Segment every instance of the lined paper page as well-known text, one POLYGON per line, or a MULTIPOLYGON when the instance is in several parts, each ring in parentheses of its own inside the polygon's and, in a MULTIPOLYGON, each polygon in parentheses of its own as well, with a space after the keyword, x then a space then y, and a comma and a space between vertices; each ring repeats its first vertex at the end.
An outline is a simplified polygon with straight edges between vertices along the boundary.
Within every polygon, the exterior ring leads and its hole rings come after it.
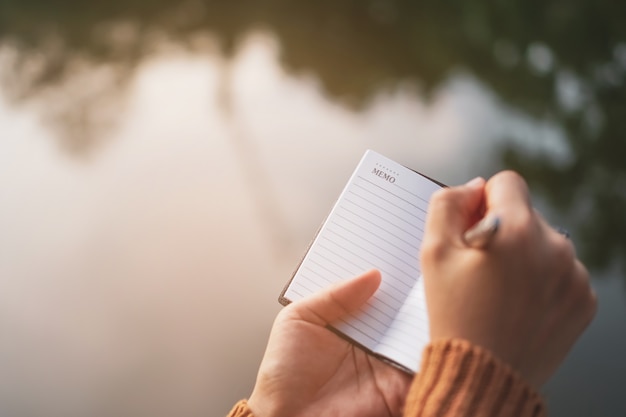
POLYGON ((336 328, 372 351, 380 352, 409 369, 415 370, 421 349, 415 351, 416 340, 422 341, 428 335, 427 318, 415 308, 426 306, 420 298, 420 285, 419 250, 423 236, 425 216, 429 198, 440 186, 395 162, 372 151, 367 151, 328 217, 300 266, 284 295, 288 300, 296 301, 334 283, 351 277, 372 268, 380 270, 382 277, 381 286, 372 299, 356 314, 337 324, 336 328), (407 354, 414 349, 414 357, 407 354))
POLYGON ((404 366, 414 372, 419 371, 420 359, 420 354, 429 341, 429 325, 423 281, 422 276, 420 276, 410 294, 398 313, 395 319, 375 349, 376 352, 404 366))

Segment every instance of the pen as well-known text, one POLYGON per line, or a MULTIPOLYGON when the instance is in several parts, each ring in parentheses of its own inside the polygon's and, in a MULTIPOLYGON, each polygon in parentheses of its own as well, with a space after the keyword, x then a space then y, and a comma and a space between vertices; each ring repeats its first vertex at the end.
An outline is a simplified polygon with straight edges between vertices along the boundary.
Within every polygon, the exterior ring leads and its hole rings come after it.
MULTIPOLYGON (((482 219, 464 233, 463 238, 464 242, 469 246, 473 248, 485 248, 489 242, 496 233, 499 228, 501 222, 499 216, 491 215, 482 219)), ((555 227, 553 229, 568 239, 570 238, 570 234, 568 230, 560 227, 555 227)))
POLYGON ((500 217, 493 215, 489 215, 482 219, 472 227, 465 232, 463 236, 463 239, 467 245, 473 248, 484 248, 496 233, 500 225, 500 217))

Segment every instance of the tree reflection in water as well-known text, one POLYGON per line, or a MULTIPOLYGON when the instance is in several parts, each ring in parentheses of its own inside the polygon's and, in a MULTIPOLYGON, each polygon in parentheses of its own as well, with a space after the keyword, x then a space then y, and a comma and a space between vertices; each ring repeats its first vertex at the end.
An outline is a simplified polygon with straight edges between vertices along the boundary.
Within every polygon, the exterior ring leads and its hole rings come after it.
POLYGON ((39 95, 85 71, 101 70, 101 89, 82 91, 79 83, 73 82, 70 95, 65 90, 53 97, 58 104, 48 115, 65 128, 64 143, 71 152, 84 153, 97 144, 97 130, 115 119, 106 101, 117 103, 125 83, 141 61, 168 42, 190 49, 217 48, 227 60, 235 53, 239 41, 252 29, 268 29, 280 40, 282 64, 293 73, 314 73, 329 97, 357 109, 379 92, 412 82, 426 96, 458 69, 470 72, 499 95, 507 105, 562 129, 571 151, 566 161, 556 161, 544 155, 528 155, 510 144, 502 152, 504 166, 516 169, 573 224, 582 255, 593 268, 603 268, 626 258, 626 175, 625 171, 626 91, 623 84, 626 70, 626 3, 609 0, 596 1, 492 2, 485 1, 421 2, 382 0, 357 0, 298 2, 282 0, 230 1, 113 0, 86 3, 73 0, 6 0, 0 3, 0 40, 19 52, 11 58, 12 68, 4 70, 4 88, 16 100, 39 95), (70 97, 64 105, 61 96, 70 97))
MULTIPOLYGON (((248 33, 259 30, 270 32, 279 41, 281 65, 292 74, 314 74, 328 98, 356 110, 364 109, 379 93, 409 86, 426 98, 459 71, 469 74, 497 95, 504 105, 530 118, 533 122, 555 127, 569 148, 557 158, 544 152, 530 153, 511 138, 503 138, 496 166, 520 170, 537 194, 546 200, 573 234, 582 257, 593 269, 611 271, 610 267, 626 260, 626 143, 622 137, 626 132, 626 24, 626 2, 599 0, 492 2, 482 0, 449 2, 393 0, 321 0, 304 2, 281 0, 198 0, 181 2, 170 0, 117 0, 82 2, 75 0, 0 0, 0 71, 3 93, 17 103, 43 98, 42 111, 60 130, 60 145, 76 157, 85 157, 100 145, 103 130, 113 125, 138 66, 156 53, 172 48, 221 55, 226 84, 230 62, 248 33)), ((229 100, 228 85, 223 86, 223 115, 229 121, 246 174, 256 182, 252 191, 266 196, 272 191, 257 185, 264 177, 236 124, 233 105, 229 100)), ((259 207, 267 222, 281 226, 274 205, 259 207)), ((611 334, 601 339, 619 342, 621 336, 611 334)), ((600 348, 594 345, 593 360, 600 348)))

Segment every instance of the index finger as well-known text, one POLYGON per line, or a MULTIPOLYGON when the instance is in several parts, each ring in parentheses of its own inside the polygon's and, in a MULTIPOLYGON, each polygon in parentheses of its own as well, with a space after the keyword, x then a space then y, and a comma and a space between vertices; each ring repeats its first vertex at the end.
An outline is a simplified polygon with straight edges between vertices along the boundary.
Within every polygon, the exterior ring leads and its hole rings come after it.
POLYGON ((487 182, 485 190, 486 204, 486 214, 492 214, 504 217, 509 217, 516 218, 520 215, 529 213, 533 211, 527 185, 523 178, 518 174, 513 171, 504 171, 495 175, 487 182))

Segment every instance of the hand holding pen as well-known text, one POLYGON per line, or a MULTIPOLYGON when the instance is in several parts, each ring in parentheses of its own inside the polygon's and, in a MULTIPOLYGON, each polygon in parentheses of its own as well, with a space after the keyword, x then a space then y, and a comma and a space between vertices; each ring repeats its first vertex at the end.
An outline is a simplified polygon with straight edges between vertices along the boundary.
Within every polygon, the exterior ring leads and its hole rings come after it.
MULTIPOLYGON (((470 247, 475 248, 485 248, 489 243, 499 229, 501 220, 499 216, 495 215, 490 215, 484 217, 468 230, 464 232, 463 237, 464 242, 470 247)), ((553 229, 568 239, 570 236, 569 232, 565 229, 559 227, 555 227, 553 229)))
POLYGON ((515 369, 536 387, 541 386, 559 365, 577 338, 595 315, 596 301, 586 269, 576 257, 572 242, 550 226, 532 206, 525 181, 514 172, 501 172, 487 181, 479 178, 461 186, 442 189, 433 196, 429 205, 425 236, 421 251, 421 259, 430 325, 431 340, 456 338, 469 341, 490 351, 515 369))
POLYGON ((464 242, 470 247, 475 248, 485 248, 496 233, 500 224, 500 218, 495 215, 491 215, 485 217, 478 222, 464 233, 463 238, 464 242))

